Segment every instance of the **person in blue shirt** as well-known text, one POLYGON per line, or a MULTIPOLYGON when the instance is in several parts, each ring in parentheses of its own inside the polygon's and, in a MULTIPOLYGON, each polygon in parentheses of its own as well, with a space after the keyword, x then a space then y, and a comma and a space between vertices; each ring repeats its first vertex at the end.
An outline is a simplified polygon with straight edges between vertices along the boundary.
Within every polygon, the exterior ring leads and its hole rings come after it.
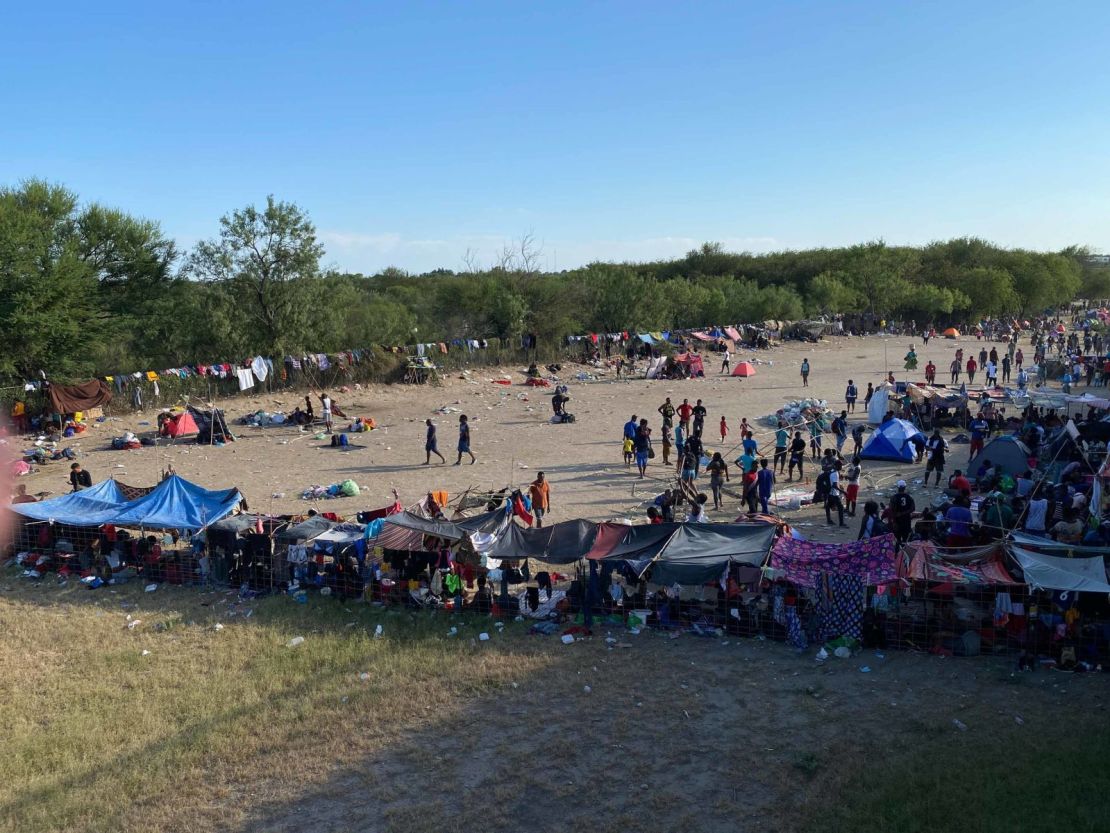
POLYGON ((980 414, 970 423, 969 428, 971 435, 971 439, 969 451, 969 463, 983 450, 985 437, 990 428, 989 424, 980 414))
POLYGON ((779 473, 785 473, 787 458, 787 451, 790 439, 790 434, 786 427, 780 423, 780 426, 776 432, 775 439, 774 466, 779 473))
POLYGON ((629 439, 635 441, 639 425, 636 415, 632 415, 631 419, 623 425, 623 435, 624 439, 629 439))
POLYGON ((768 468, 768 462, 766 458, 759 459, 760 468, 757 475, 757 487, 762 513, 769 514, 769 499, 772 495, 775 481, 775 476, 773 471, 768 468))
POLYGON ((742 446, 744 453, 754 457, 757 453, 758 445, 753 436, 753 432, 747 432, 744 436, 742 446))
POLYGON ((948 525, 948 534, 946 540, 946 546, 950 548, 969 547, 972 543, 970 526, 973 521, 973 517, 968 499, 962 495, 955 499, 952 505, 945 514, 945 519, 948 525))
POLYGON ((677 458, 676 471, 681 470, 683 457, 686 443, 685 431, 681 422, 675 424, 673 429, 674 435, 674 443, 677 454, 677 458))
POLYGON ((856 403, 858 396, 858 389, 853 380, 849 379, 846 389, 845 396, 845 400, 848 412, 854 412, 856 403))

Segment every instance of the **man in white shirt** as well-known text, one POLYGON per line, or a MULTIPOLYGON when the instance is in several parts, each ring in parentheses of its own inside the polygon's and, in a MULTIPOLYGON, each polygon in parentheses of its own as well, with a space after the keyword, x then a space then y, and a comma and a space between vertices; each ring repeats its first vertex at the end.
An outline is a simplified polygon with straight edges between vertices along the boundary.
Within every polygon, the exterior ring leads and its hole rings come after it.
POLYGON ((723 353, 721 373, 726 375, 730 373, 730 366, 731 354, 727 347, 726 347, 723 353))

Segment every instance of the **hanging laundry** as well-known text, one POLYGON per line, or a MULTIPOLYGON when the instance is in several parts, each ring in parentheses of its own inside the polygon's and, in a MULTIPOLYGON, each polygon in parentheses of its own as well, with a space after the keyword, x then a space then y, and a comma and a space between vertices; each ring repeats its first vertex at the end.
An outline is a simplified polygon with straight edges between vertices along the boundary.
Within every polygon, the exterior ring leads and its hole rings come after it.
POLYGON ((239 383, 240 392, 254 387, 255 382, 253 372, 248 368, 240 368, 237 372, 239 383))
POLYGON ((269 374, 269 369, 264 358, 260 356, 256 356, 251 362, 250 369, 259 382, 265 382, 269 374))

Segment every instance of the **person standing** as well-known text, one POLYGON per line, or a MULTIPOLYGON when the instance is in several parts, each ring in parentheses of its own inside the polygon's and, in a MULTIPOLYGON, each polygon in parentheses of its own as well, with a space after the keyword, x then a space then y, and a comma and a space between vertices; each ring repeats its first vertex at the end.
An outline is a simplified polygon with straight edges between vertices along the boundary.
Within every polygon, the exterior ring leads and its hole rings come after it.
POLYGON ((959 359, 954 359, 950 366, 950 384, 954 385, 958 383, 961 367, 959 359))
POLYGON ((974 384, 974 379, 976 371, 979 368, 974 357, 969 357, 966 364, 966 370, 968 377, 968 383, 972 385, 974 384))
POLYGON ((1010 381, 1011 373, 1011 359, 1009 355, 1004 355, 1001 362, 1002 381, 1004 385, 1010 381))
POLYGON ((720 420, 720 427, 719 425, 721 443, 724 444, 729 431, 727 423, 726 418, 723 414, 720 420))
POLYGON ((466 415, 460 415, 459 420, 458 456, 455 465, 460 465, 464 453, 470 455, 472 465, 476 462, 476 458, 471 449, 471 434, 468 419, 466 415))
POLYGON ((1024 359, 1024 355, 1022 349, 1017 349, 1014 358, 1014 362, 1016 367, 1020 370, 1023 364, 1024 359))
POLYGON ((445 464, 446 460, 438 450, 437 435, 437 428, 430 418, 426 420, 426 441, 425 445, 426 457, 425 465, 429 465, 431 455, 434 454, 441 459, 441 464, 445 464))
POLYGON ((935 384, 936 374, 936 366, 930 359, 925 366, 925 377, 926 383, 931 385, 935 384))
POLYGON ((536 480, 531 483, 529 490, 532 503, 532 513, 537 528, 542 528, 544 516, 550 511, 550 487, 543 471, 538 471, 536 480))
POLYGON ((81 463, 71 463, 69 481, 71 486, 72 492, 77 492, 91 487, 93 483, 90 473, 82 468, 81 463))
POLYGON ((702 435, 704 427, 704 421, 707 415, 707 410, 703 404, 701 399, 698 399, 692 410, 693 422, 693 434, 702 435))
POLYGON ((789 438, 789 432, 784 424, 780 422, 779 427, 776 432, 775 437, 774 465, 777 473, 785 473, 788 453, 789 438))
POLYGON ((673 445, 671 428, 665 423, 661 431, 662 459, 663 466, 670 466, 670 456, 673 445))
POLYGON ((759 462, 760 468, 757 475, 757 491, 761 509, 763 514, 769 514, 769 500, 773 493, 775 481, 775 474, 768 466, 768 462, 766 458, 761 458, 759 462))
POLYGON ((806 442, 801 432, 799 429, 795 434, 794 438, 790 446, 790 453, 788 469, 788 482, 793 482, 793 471, 796 466, 799 473, 799 480, 803 479, 804 473, 803 467, 805 458, 806 442))
POLYGON ((858 423, 852 430, 852 436, 854 445, 853 454, 856 455, 860 454, 863 444, 863 438, 865 433, 866 427, 864 423, 858 423))
POLYGON ((891 506, 894 530, 898 546, 902 546, 910 538, 912 517, 916 507, 914 500, 906 491, 907 485, 904 480, 899 480, 897 484, 897 493, 891 498, 891 506))
POLYGON ((695 432, 687 439, 686 446, 687 452, 693 453, 696 462, 695 469, 696 474, 700 470, 701 462, 704 451, 703 444, 700 433, 695 432))
POLYGON ((865 393, 864 404, 866 410, 869 406, 871 401, 874 395, 874 390, 873 383, 868 382, 867 389, 865 393))
POLYGON ((671 402, 670 397, 667 397, 664 403, 659 407, 658 411, 663 419, 663 427, 665 431, 670 429, 673 423, 675 412, 675 408, 671 402))
POLYGON ((842 498, 842 490, 840 484, 840 471, 841 465, 838 460, 828 472, 828 489, 825 500, 825 510, 827 522, 830 525, 834 523, 831 516, 831 510, 835 509, 838 514, 838 522, 840 527, 846 527, 844 520, 844 506, 842 498))
POLYGON ((858 395, 858 389, 853 380, 849 378, 845 394, 845 400, 848 413, 854 413, 856 403, 858 395))
POLYGON ((945 455, 948 448, 947 443, 941 435, 938 428, 927 442, 928 458, 925 473, 924 485, 928 487, 928 479, 930 472, 935 472, 935 486, 939 488, 939 483, 945 467, 945 455))
POLYGON ((730 373, 730 366, 731 354, 727 347, 726 347, 723 353, 721 373, 726 375, 730 373))
POLYGON ((332 402, 330 395, 325 392, 319 395, 322 409, 322 417, 324 422, 326 433, 330 434, 333 433, 333 417, 332 413, 333 409, 332 402))
POLYGON ((808 379, 810 372, 810 365, 807 358, 804 358, 800 368, 800 374, 802 379, 803 387, 808 387, 808 379))
POLYGON ((861 459, 858 454, 853 456, 851 461, 845 472, 846 487, 845 492, 845 508, 849 516, 855 517, 856 512, 859 488, 859 483, 862 473, 862 468, 861 459))
POLYGON ((677 407, 677 414, 684 432, 689 436, 690 430, 690 419, 693 409, 688 402, 688 399, 684 398, 682 403, 677 407))
POLYGON ((811 455, 812 459, 819 459, 822 453, 822 429, 818 419, 814 419, 809 422, 810 446, 811 455))
POLYGON ((685 429, 680 421, 673 429, 675 441, 677 468, 681 471, 685 449, 686 440, 685 429))

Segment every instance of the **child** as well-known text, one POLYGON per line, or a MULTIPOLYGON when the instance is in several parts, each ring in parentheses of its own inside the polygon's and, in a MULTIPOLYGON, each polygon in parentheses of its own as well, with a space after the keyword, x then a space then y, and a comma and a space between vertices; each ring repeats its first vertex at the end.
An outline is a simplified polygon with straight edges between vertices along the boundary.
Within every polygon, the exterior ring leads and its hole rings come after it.
POLYGON ((856 510, 859 488, 859 482, 862 472, 861 458, 856 454, 852 459, 845 473, 845 477, 847 484, 845 492, 845 509, 848 515, 854 517, 856 510))
POLYGON ((623 442, 623 451, 626 467, 631 467, 633 457, 634 443, 632 439, 626 437, 623 442))
POLYGON ((728 433, 728 426, 726 420, 726 418, 723 414, 720 421, 720 431, 721 443, 724 443, 728 433))

